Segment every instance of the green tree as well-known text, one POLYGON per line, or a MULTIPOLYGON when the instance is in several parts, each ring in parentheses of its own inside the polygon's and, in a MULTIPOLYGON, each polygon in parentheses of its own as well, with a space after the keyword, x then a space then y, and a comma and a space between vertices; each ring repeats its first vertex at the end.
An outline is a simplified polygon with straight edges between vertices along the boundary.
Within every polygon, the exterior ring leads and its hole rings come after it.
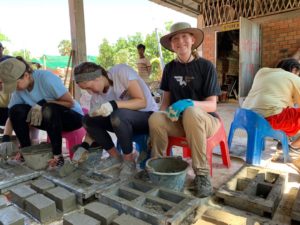
POLYGON ((59 43, 58 48, 59 52, 61 56, 68 56, 70 53, 72 49, 71 41, 69 40, 63 40, 59 43))
POLYGON ((31 56, 30 51, 26 49, 21 49, 23 50, 19 50, 12 53, 12 54, 14 57, 19 56, 23 57, 26 61, 30 62, 31 60, 31 56))
POLYGON ((112 46, 109 43, 107 39, 103 39, 103 42, 100 44, 99 49, 99 56, 97 58, 97 62, 106 69, 107 69, 114 65, 115 61, 114 60, 114 50, 112 46))
MULTIPOLYGON (((125 63, 137 70, 136 66, 136 62, 138 57, 138 53, 136 47, 138 44, 142 43, 146 46, 146 50, 145 55, 150 61, 152 65, 152 72, 149 78, 154 81, 161 79, 162 72, 161 68, 158 48, 158 44, 155 30, 151 33, 146 35, 145 39, 139 31, 133 35, 131 35, 126 38, 122 37, 123 38, 118 39, 116 43, 111 45, 105 38, 99 46, 99 55, 97 58, 97 62, 101 64, 104 68, 108 69, 115 64, 121 63, 125 63)), ((164 59, 165 64, 170 61, 174 58, 174 54, 166 49, 162 48, 162 52, 164 59)), ((169 31, 172 24, 172 22, 166 22, 165 25, 167 31, 169 31)), ((162 36, 162 32, 157 35, 162 36)))

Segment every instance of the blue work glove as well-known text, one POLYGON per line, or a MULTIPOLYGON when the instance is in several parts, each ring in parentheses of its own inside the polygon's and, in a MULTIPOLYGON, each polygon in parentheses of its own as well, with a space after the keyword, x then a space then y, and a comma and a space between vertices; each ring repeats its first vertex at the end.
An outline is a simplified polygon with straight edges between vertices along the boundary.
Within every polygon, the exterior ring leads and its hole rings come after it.
POLYGON ((183 113, 185 109, 189 107, 194 106, 194 104, 192 100, 190 99, 182 99, 184 100, 180 100, 172 104, 172 105, 168 107, 167 111, 167 115, 169 119, 173 121, 177 121, 182 113, 183 113))

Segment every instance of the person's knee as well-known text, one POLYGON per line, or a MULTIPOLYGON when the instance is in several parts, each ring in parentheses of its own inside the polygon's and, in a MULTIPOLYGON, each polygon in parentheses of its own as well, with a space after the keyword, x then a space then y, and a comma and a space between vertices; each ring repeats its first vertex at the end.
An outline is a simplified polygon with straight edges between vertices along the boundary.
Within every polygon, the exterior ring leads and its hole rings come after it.
POLYGON ((184 112, 182 118, 183 125, 187 124, 192 125, 197 125, 199 123, 204 123, 205 119, 205 117, 207 113, 202 110, 203 109, 192 107, 188 107, 184 112))
POLYGON ((166 121, 166 115, 160 112, 156 112, 154 113, 150 116, 148 120, 149 128, 152 129, 156 129, 165 125, 166 121))
POLYGON ((113 112, 112 113, 110 117, 112 127, 119 127, 121 123, 121 121, 125 119, 125 116, 122 116, 122 114, 125 115, 122 112, 122 110, 117 110, 113 112))
POLYGON ((54 112, 56 107, 55 104, 47 103, 43 106, 42 110, 43 120, 47 120, 51 121, 52 117, 53 119, 54 112))
POLYGON ((90 125, 92 122, 92 118, 88 115, 84 115, 82 118, 82 124, 85 129, 87 129, 90 125))
POLYGON ((20 115, 25 115, 25 114, 27 115, 28 110, 29 112, 30 107, 29 105, 19 104, 13 106, 9 109, 8 113, 10 118, 20 117, 20 115))

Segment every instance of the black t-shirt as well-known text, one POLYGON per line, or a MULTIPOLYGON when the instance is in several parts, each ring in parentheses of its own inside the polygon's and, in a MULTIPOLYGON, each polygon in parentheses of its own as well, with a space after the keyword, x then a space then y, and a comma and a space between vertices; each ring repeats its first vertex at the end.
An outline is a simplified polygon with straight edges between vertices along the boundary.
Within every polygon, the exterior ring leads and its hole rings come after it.
POLYGON ((183 99, 189 99, 201 101, 210 96, 217 96, 221 94, 221 90, 217 81, 217 73, 215 68, 213 64, 209 61, 203 58, 198 58, 188 63, 184 64, 176 60, 174 60, 167 64, 164 69, 160 88, 164 91, 170 92, 171 100, 170 98, 171 104, 177 101, 183 99))

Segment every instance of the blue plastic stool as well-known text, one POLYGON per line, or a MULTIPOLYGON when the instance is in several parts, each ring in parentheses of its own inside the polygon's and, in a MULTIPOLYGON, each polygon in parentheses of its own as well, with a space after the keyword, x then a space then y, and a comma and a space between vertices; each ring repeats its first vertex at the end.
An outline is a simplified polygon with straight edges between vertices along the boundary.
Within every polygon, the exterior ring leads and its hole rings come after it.
POLYGON ((265 149, 265 137, 271 137, 278 140, 282 143, 285 164, 288 160, 289 155, 288 138, 284 132, 279 130, 274 130, 271 126, 268 121, 259 114, 251 110, 241 108, 236 110, 233 122, 232 121, 228 139, 228 144, 230 149, 235 129, 240 128, 245 129, 247 133, 247 143, 246 162, 249 164, 258 165, 260 164, 261 156, 262 151, 265 149))
MULTIPOLYGON (((141 163, 140 161, 140 168, 143 169, 145 168, 146 161, 151 157, 151 151, 148 151, 147 142, 148 138, 148 134, 142 134, 138 135, 134 135, 133 138, 133 143, 134 141, 136 145, 135 146, 137 151, 141 154, 142 151, 146 152, 147 156, 141 163)), ((122 151, 121 147, 118 141, 117 144, 117 148, 119 152, 123 152, 122 151)))

